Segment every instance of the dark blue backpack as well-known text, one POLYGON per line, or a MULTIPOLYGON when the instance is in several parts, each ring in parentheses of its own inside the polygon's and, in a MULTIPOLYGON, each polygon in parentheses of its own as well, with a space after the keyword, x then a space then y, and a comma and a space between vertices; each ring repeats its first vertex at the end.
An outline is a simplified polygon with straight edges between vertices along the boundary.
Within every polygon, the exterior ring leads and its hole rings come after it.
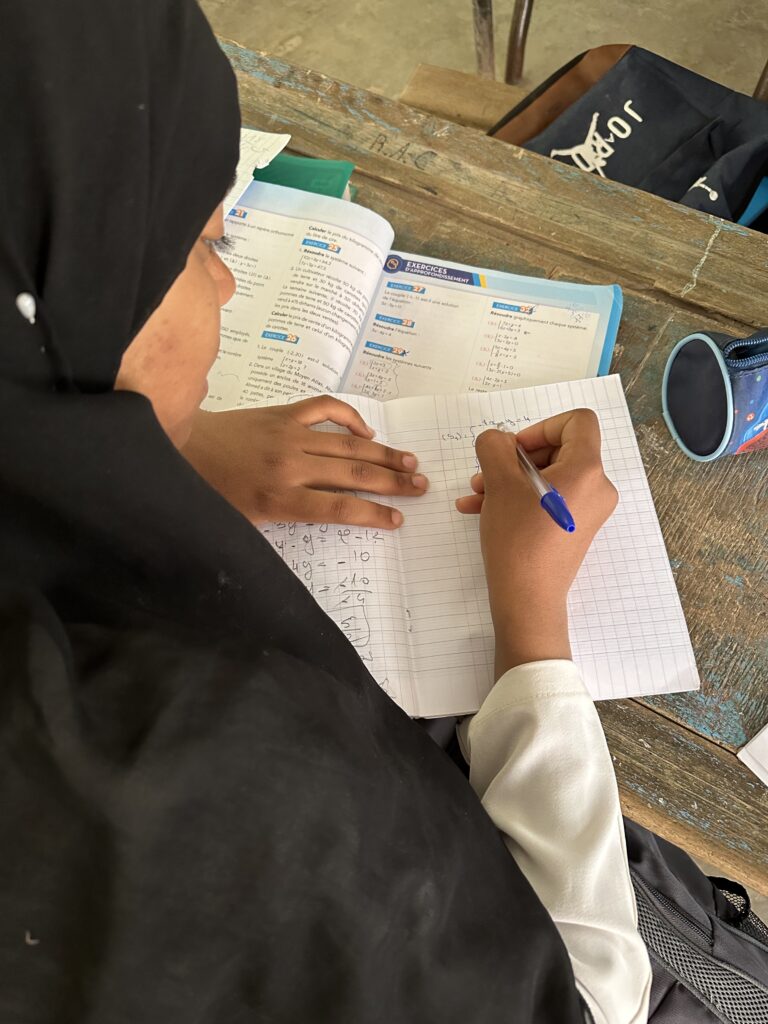
POLYGON ((592 173, 614 180, 758 230, 768 231, 768 105, 718 84, 640 47, 610 44, 587 52, 560 69, 494 126, 488 134, 592 173))

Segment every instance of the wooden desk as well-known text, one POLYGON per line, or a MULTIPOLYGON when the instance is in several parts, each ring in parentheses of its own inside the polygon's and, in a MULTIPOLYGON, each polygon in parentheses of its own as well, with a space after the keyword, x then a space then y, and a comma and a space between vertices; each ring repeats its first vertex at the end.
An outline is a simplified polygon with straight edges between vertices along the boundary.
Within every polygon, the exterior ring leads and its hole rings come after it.
POLYGON ((665 361, 674 342, 695 329, 714 329, 739 334, 768 322, 768 241, 764 236, 490 139, 477 132, 270 57, 221 42, 238 75, 244 125, 292 134, 291 149, 301 154, 354 161, 358 200, 390 220, 400 249, 518 273, 590 282, 619 282, 626 300, 612 368, 621 374, 703 679, 701 693, 600 704, 626 813, 761 892, 768 895, 768 790, 737 761, 735 753, 768 719, 768 607, 766 523, 768 504, 768 455, 762 453, 701 465, 683 457, 661 421, 660 386, 665 361))

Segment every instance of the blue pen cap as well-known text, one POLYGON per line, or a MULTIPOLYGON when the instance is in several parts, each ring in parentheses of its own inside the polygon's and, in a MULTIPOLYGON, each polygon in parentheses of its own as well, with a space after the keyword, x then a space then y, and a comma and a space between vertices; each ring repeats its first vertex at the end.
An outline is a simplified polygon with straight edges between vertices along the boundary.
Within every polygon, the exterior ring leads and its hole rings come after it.
POLYGON ((561 528, 567 532, 572 533, 576 529, 574 520, 564 500, 557 490, 553 488, 550 492, 542 496, 540 503, 542 508, 546 511, 561 528))

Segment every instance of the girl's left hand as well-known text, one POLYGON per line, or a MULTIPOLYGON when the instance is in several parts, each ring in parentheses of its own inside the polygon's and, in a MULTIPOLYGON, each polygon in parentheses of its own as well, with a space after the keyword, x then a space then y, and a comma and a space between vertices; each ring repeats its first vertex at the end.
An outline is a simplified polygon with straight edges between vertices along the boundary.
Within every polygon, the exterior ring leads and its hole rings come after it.
POLYGON ((417 472, 417 459, 412 453, 396 450, 372 441, 373 432, 351 405, 329 396, 321 396, 288 405, 223 412, 198 412, 184 455, 202 477, 254 524, 282 520, 345 524, 392 530, 402 525, 403 517, 399 510, 340 491, 363 491, 378 495, 417 496, 426 492, 428 480, 417 472), (347 428, 348 433, 316 431, 309 428, 326 420, 347 428))

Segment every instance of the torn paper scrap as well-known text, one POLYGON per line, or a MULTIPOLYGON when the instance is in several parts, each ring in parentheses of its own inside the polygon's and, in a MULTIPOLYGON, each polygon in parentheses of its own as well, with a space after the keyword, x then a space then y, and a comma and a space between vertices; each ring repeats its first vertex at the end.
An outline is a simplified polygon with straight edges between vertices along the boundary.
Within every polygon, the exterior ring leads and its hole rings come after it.
POLYGON ((290 135, 264 132, 241 127, 240 138, 240 153, 235 180, 224 201, 225 216, 234 205, 251 182, 254 169, 266 167, 286 146, 290 140, 290 135))

